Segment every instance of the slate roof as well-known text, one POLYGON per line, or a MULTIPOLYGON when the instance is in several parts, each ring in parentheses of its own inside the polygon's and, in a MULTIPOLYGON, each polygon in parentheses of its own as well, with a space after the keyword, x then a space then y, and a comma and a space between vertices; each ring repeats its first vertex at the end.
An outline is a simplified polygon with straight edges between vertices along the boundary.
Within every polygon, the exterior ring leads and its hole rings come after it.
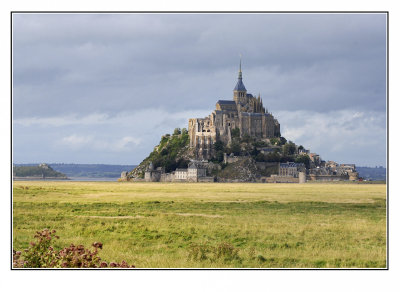
POLYGON ((262 116, 267 114, 259 113, 253 113, 245 112, 241 112, 242 116, 262 116))
POLYGON ((231 100, 218 100, 217 104, 218 103, 222 105, 234 105, 236 104, 235 101, 231 100))
POLYGON ((280 168, 298 167, 304 167, 304 163, 299 163, 290 162, 286 163, 282 163, 280 164, 280 168))
POLYGON ((237 83, 234 89, 234 91, 246 91, 246 89, 243 83, 241 78, 239 78, 237 83))
POLYGON ((188 169, 194 169, 205 168, 205 167, 201 162, 195 161, 191 161, 188 166, 188 169))

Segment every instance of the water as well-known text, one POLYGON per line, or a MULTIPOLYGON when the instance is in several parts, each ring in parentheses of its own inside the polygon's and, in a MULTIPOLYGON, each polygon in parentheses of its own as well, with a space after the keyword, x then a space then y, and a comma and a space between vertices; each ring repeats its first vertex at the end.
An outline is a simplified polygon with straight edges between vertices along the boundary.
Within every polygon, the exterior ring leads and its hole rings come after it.
POLYGON ((105 181, 107 182, 112 181, 117 181, 118 179, 118 177, 113 178, 107 177, 94 177, 96 178, 90 177, 69 177, 69 180, 72 181, 105 181))
POLYGON ((84 181, 91 182, 89 181, 102 182, 100 181, 108 182, 117 181, 118 179, 119 178, 100 177, 94 177, 96 178, 88 177, 68 177, 68 179, 52 179, 32 178, 26 177, 28 178, 13 178, 14 181, 60 181, 64 182, 71 181, 84 181))

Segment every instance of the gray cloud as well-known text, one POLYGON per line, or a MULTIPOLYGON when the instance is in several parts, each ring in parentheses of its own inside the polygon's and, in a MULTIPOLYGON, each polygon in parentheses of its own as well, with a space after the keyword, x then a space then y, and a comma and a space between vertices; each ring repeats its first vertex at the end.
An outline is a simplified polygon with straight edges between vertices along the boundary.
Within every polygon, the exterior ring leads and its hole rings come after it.
POLYGON ((386 118, 385 113, 372 111, 366 112, 361 112, 349 109, 347 110, 334 111, 323 113, 319 113, 308 111, 290 111, 277 112, 276 114, 282 125, 281 131, 283 136, 294 141, 298 144, 302 144, 305 148, 320 154, 323 159, 336 161, 340 163, 355 163, 360 166, 367 165, 372 166, 385 165, 386 145, 385 141, 376 137, 385 137, 386 132, 385 128, 386 118))
MULTIPOLYGON (((101 14, 13 14, 13 89, 14 117, 18 122, 68 117, 78 120, 95 115, 120 118, 121 112, 144 113, 161 111, 169 114, 179 113, 210 112, 218 99, 231 99, 237 75, 239 53, 243 54, 243 66, 244 82, 249 92, 261 95, 267 108, 272 112, 299 111, 326 113, 349 110, 365 113, 371 112, 384 113, 386 109, 385 91, 386 87, 386 16, 381 14, 101 14)), ((113 145, 111 140, 140 135, 141 128, 157 137, 142 139, 147 151, 159 136, 152 129, 153 123, 148 123, 150 117, 145 117, 139 127, 117 126, 130 134, 114 137, 110 132, 107 145, 113 145)), ((76 130, 66 133, 66 137, 79 137, 85 126, 71 125, 76 130)), ((19 124, 18 135, 26 135, 34 125, 30 127, 19 124)), ((176 119, 166 119, 165 123, 170 126, 163 131, 172 131, 176 119)), ((186 121, 191 115, 181 119, 186 121)), ((20 141, 16 135, 14 141, 20 141)))

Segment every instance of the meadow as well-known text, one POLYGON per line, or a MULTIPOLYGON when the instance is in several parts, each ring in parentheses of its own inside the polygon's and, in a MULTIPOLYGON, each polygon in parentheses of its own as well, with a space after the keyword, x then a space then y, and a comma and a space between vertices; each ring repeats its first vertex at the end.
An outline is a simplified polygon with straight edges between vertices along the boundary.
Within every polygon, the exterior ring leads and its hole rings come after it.
POLYGON ((60 239, 56 241, 55 248, 60 249, 72 243, 89 247, 95 241, 103 243, 103 249, 100 253, 101 258, 110 262, 124 260, 138 268, 386 268, 386 184, 351 184, 347 183, 289 184, 160 183, 41 181, 15 181, 13 185, 13 249, 24 250, 33 239, 34 232, 45 228, 57 230, 60 239))

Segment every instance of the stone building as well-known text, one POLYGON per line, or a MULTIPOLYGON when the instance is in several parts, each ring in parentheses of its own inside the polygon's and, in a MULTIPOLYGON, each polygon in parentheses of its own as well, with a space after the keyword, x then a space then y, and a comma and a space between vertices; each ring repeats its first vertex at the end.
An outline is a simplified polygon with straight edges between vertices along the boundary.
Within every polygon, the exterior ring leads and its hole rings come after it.
POLYGON ((175 180, 180 181, 180 180, 185 181, 187 180, 188 176, 188 169, 177 168, 174 173, 175 177, 175 180))
POLYGON ((279 166, 279 176, 286 177, 286 176, 298 178, 299 176, 299 172, 305 172, 305 165, 302 163, 286 162, 288 163, 280 163, 279 166))
POLYGON ((192 160, 189 164, 187 169, 182 168, 178 168, 174 171, 170 173, 165 172, 164 168, 159 167, 155 170, 153 164, 151 161, 145 172, 144 181, 149 182, 185 182, 213 182, 215 178, 211 176, 207 176, 207 171, 210 166, 210 163, 206 161, 200 161, 192 160))
POLYGON ((229 145, 232 138, 232 130, 238 128, 240 131, 240 137, 247 135, 261 140, 280 136, 280 125, 273 115, 266 110, 260 96, 256 97, 248 93, 243 83, 242 76, 241 63, 240 61, 238 80, 233 92, 233 100, 219 100, 216 104, 216 109, 208 116, 204 118, 193 118, 189 119, 188 131, 190 138, 190 147, 195 149, 196 159, 209 159, 214 155, 212 145, 219 140, 229 145))
POLYGON ((156 169, 155 170, 153 164, 151 161, 148 167, 145 172, 145 178, 144 176, 145 181, 150 182, 159 182, 161 178, 162 174, 166 173, 165 172, 163 168, 159 167, 156 169))
POLYGON ((198 182, 200 177, 206 177, 207 169, 201 162, 191 161, 188 166, 187 173, 187 180, 191 182, 198 182))

